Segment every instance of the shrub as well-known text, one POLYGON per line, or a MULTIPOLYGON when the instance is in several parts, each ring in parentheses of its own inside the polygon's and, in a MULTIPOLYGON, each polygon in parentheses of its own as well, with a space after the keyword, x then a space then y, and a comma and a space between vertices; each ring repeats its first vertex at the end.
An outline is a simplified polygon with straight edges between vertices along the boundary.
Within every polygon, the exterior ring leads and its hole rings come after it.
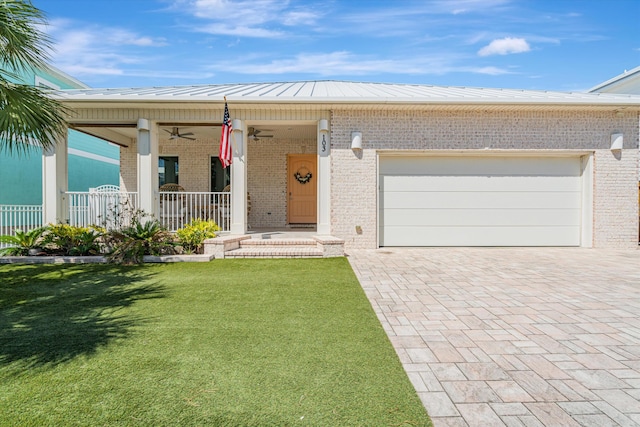
POLYGON ((41 227, 25 232, 21 230, 15 230, 15 236, 11 235, 4 235, 0 236, 0 243, 8 244, 12 246, 0 249, 0 255, 15 256, 25 256, 29 254, 29 250, 32 249, 40 248, 42 243, 42 235, 47 229, 47 227, 41 227))
POLYGON ((107 236, 107 243, 112 249, 107 255, 107 259, 111 262, 115 263, 134 264, 142 263, 144 255, 160 255, 171 254, 175 252, 175 246, 172 234, 163 227, 157 219, 145 221, 136 218, 130 226, 110 231, 107 236))
POLYGON ((89 227, 82 227, 65 224, 57 224, 48 226, 42 242, 45 249, 50 253, 69 256, 81 256, 96 255, 101 252, 100 239, 106 231, 102 228, 93 226, 89 227))
POLYGON ((216 232, 220 230, 220 227, 212 220, 207 221, 199 219, 193 219, 190 223, 179 229, 176 233, 180 244, 187 253, 203 253, 203 244, 205 239, 216 237, 216 232))

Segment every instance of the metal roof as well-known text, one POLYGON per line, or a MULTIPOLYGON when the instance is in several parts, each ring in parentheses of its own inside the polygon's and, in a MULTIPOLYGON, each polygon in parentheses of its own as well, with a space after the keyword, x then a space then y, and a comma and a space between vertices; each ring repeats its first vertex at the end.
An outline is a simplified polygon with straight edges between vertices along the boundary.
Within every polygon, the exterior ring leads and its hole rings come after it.
POLYGON ((595 86, 588 91, 593 92, 607 91, 609 86, 617 85, 633 79, 640 79, 640 66, 630 70, 626 70, 621 74, 610 79, 595 86))
POLYGON ((468 104, 571 105, 593 106, 602 105, 640 106, 640 95, 631 95, 603 93, 563 92, 528 90, 460 87, 335 81, 299 81, 292 82, 225 84, 129 88, 98 88, 61 90, 56 93, 56 97, 63 101, 74 102, 98 102, 102 103, 119 102, 139 102, 143 103, 168 102, 223 102, 225 95, 229 102, 258 104, 267 103, 336 104, 430 104, 435 105, 468 104))

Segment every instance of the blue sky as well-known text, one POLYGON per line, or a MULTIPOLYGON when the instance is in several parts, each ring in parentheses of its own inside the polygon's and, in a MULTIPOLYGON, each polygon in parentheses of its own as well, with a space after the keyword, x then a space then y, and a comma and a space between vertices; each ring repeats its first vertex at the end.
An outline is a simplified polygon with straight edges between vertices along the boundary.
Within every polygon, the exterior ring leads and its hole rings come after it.
POLYGON ((428 84, 433 85, 583 91, 640 64, 640 0, 321 0, 33 0, 34 5, 46 13, 49 23, 46 31, 54 38, 56 51, 52 55, 55 66, 93 87, 126 87, 311 80, 338 80, 428 84))

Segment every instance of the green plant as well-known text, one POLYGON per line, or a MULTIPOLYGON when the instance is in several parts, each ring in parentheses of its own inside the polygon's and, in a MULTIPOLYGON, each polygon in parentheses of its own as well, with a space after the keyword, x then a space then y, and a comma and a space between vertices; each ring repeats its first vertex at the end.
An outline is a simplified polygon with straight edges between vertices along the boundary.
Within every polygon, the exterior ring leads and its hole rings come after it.
POLYGON ((107 259, 112 263, 137 264, 142 263, 144 255, 157 255, 170 254, 175 252, 175 248, 173 236, 170 232, 163 228, 158 220, 139 221, 137 218, 132 225, 116 230, 110 231, 107 235, 107 243, 112 249, 107 255, 107 259))
POLYGON ((202 253, 203 245, 205 239, 216 237, 216 232, 220 230, 220 228, 215 221, 209 220, 193 219, 191 222, 176 232, 179 242, 186 253, 202 253))
POLYGON ((60 135, 63 135, 67 128, 66 120, 69 110, 59 101, 52 98, 45 89, 35 86, 13 83, 20 80, 20 71, 32 69, 47 70, 52 39, 43 31, 47 23, 45 14, 26 0, 0 1, 0 75, 0 149, 18 152, 28 152, 32 146, 51 147, 60 135))
POLYGON ((126 228, 153 218, 153 216, 140 209, 135 208, 132 199, 127 195, 121 194, 118 199, 118 202, 113 204, 105 215, 98 217, 100 225, 109 232, 126 228))
POLYGON ((71 256, 81 256, 96 255, 101 252, 100 239, 106 231, 102 228, 93 226, 89 227, 82 227, 65 224, 56 224, 48 226, 43 241, 43 245, 48 252, 56 254, 71 256))
POLYGON ((23 256, 28 255, 30 249, 39 248, 42 242, 42 235, 47 229, 47 227, 41 227, 25 232, 19 229, 15 230, 15 235, 4 235, 0 236, 0 243, 12 245, 8 247, 0 249, 0 255, 17 256, 23 256))

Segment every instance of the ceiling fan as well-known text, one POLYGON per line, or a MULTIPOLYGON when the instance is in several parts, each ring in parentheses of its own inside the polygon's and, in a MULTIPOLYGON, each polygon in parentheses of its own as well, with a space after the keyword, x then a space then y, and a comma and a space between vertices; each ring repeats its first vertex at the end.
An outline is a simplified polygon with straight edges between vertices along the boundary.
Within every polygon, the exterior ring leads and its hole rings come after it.
POLYGON ((182 133, 179 132, 179 128, 177 127, 173 127, 171 131, 164 129, 164 131, 170 134, 169 139, 171 140, 181 138, 192 140, 195 140, 195 138, 188 137, 194 135, 192 132, 182 133))
POLYGON ((249 127, 248 130, 248 137, 252 137, 254 141, 258 141, 261 138, 271 138, 274 136, 272 135, 263 135, 261 134, 262 130, 255 129, 254 127, 249 127))

